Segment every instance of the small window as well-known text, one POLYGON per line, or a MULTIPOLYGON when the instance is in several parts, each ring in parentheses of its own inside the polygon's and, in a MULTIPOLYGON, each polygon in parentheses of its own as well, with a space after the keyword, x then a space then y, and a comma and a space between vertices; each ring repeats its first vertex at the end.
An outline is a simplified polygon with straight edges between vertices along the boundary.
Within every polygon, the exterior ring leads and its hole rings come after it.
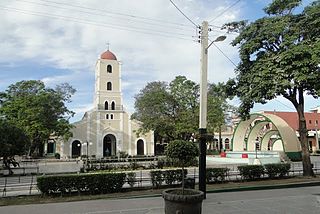
POLYGON ((113 120, 114 119, 113 114, 110 114, 110 119, 113 120))
POLYGON ((105 101, 105 110, 108 110, 108 101, 105 101))
POLYGON ((316 119, 315 124, 318 125, 318 120, 317 121, 316 119))
POLYGON ((114 100, 111 104, 111 110, 115 110, 115 103, 114 100))
POLYGON ((112 66, 111 65, 107 65, 107 73, 112 73, 112 66))
POLYGON ((113 83, 109 82, 107 84, 107 90, 110 90, 111 92, 112 88, 112 84, 113 83))
POLYGON ((106 114, 106 118, 108 121, 109 117, 109 114, 106 114))
POLYGON ((309 124, 312 124, 312 122, 313 121, 309 120, 309 124))

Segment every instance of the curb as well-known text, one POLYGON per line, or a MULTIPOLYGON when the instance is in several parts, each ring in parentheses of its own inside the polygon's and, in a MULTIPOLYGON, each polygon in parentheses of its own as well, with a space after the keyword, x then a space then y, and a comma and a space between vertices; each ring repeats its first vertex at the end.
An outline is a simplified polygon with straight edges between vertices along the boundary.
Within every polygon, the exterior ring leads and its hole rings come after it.
POLYGON ((291 183, 283 184, 269 185, 251 186, 241 187, 231 188, 227 188, 212 190, 208 190, 207 193, 213 193, 228 192, 247 191, 263 190, 272 189, 294 188, 313 186, 320 186, 320 181, 310 181, 312 182, 307 182, 291 183))
MULTIPOLYGON (((269 185, 249 186, 243 187, 225 188, 213 190, 207 190, 207 194, 214 193, 231 192, 248 191, 267 190, 274 189, 293 188, 305 187, 312 186, 320 186, 320 181, 313 181, 309 182, 289 183, 285 184, 269 185)), ((117 197, 117 199, 127 199, 146 198, 160 197, 163 195, 161 194, 154 194, 150 195, 141 195, 131 196, 117 197)))

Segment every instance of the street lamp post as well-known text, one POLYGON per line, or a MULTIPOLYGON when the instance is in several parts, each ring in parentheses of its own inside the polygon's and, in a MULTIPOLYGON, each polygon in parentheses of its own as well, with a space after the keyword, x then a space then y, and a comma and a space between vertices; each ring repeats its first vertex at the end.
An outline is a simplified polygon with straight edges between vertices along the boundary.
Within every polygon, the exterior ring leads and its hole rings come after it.
POLYGON ((87 142, 82 143, 86 145, 86 161, 87 165, 86 163, 88 169, 89 163, 88 164, 89 156, 88 158, 89 153, 89 146, 93 145, 92 144, 91 142, 85 141, 87 142))
POLYGON ((315 123, 315 135, 316 145, 316 149, 320 149, 319 143, 318 128, 318 120, 316 120, 315 123))
POLYGON ((255 155, 256 157, 255 158, 257 159, 257 148, 259 144, 259 141, 255 141, 255 155))
POLYGON ((199 129, 200 139, 199 148, 200 152, 199 161, 199 190, 204 193, 204 198, 206 198, 206 146, 207 124, 207 76, 208 54, 208 48, 215 42, 222 41, 227 37, 223 36, 219 37, 208 45, 208 21, 203 21, 201 28, 201 59, 200 82, 200 102, 199 125, 199 129))

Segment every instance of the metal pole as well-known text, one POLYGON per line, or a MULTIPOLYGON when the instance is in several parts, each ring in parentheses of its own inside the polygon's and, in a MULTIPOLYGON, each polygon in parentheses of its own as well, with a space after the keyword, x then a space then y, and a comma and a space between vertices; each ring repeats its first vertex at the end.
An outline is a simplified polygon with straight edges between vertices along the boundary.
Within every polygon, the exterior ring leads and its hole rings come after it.
POLYGON ((318 126, 318 121, 315 121, 315 131, 316 131, 315 135, 316 145, 316 149, 320 149, 319 147, 319 143, 318 140, 319 142, 318 133, 318 129, 317 124, 318 126))
POLYGON ((87 151, 86 151, 87 153, 86 157, 87 155, 87 170, 89 167, 89 163, 88 162, 89 160, 88 155, 89 145, 88 141, 86 141, 87 151))
POLYGON ((257 160, 257 142, 255 142, 255 148, 256 158, 257 160))
POLYGON ((206 149, 207 117, 207 71, 208 57, 207 53, 208 41, 208 21, 203 21, 201 29, 201 59, 200 82, 200 103, 199 126, 200 141, 199 146, 200 153, 199 162, 199 190, 204 193, 204 198, 206 198, 206 177, 205 179, 206 173, 206 149))

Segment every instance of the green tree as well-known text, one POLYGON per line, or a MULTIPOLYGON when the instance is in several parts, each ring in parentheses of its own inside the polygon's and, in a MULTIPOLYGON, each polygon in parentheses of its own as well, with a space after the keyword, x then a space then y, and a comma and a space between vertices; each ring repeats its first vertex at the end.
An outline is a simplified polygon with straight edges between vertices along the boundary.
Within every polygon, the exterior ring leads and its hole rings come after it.
POLYGON ((12 172, 10 165, 12 165, 16 166, 18 163, 15 161, 14 156, 17 155, 21 155, 26 154, 29 144, 30 143, 28 137, 24 134, 22 130, 9 123, 4 119, 0 119, 0 157, 2 157, 4 166, 9 170, 9 174, 13 174, 13 170, 12 172))
POLYGON ((43 144, 48 139, 50 135, 61 136, 67 138, 71 136, 70 128, 72 127, 68 120, 74 113, 66 107, 65 103, 70 102, 71 95, 75 93, 75 91, 69 84, 61 84, 54 89, 45 87, 43 82, 35 80, 30 80, 28 81, 21 81, 11 85, 8 88, 1 96, 2 104, 0 111, 1 115, 12 124, 23 131, 30 140, 31 144, 29 148, 29 155, 33 154, 37 156, 42 155, 43 144))
POLYGON ((189 161, 195 158, 199 155, 199 150, 198 148, 193 142, 181 140, 174 140, 167 146, 165 151, 165 155, 171 159, 172 159, 181 163, 182 167, 182 178, 183 176, 182 183, 182 194, 184 194, 184 168, 189 161))
MULTIPOLYGON (((151 82, 135 96, 135 112, 132 117, 142 122, 142 128, 139 132, 144 132, 154 130, 157 137, 156 141, 164 138, 170 141, 177 139, 185 140, 189 140, 193 134, 198 132, 199 122, 199 85, 183 76, 177 76, 174 80, 169 83, 163 82, 151 82)), ((227 105, 226 98, 219 98, 220 94, 215 94, 209 91, 208 96, 208 130, 213 131, 224 123, 224 109, 227 105)), ((213 86, 211 85, 211 90, 213 86)))
POLYGON ((254 103, 264 103, 279 96, 282 96, 291 102, 297 111, 299 120, 299 131, 302 150, 303 166, 303 174, 307 176, 313 175, 308 148, 306 122, 304 112, 304 99, 305 93, 317 98, 320 93, 320 36, 320 1, 318 0, 312 3, 308 6, 300 13, 294 14, 293 11, 301 2, 301 0, 275 0, 264 9, 267 16, 259 19, 251 23, 244 21, 226 24, 225 27, 231 31, 235 31, 240 33, 232 43, 234 46, 238 45, 241 60, 236 70, 236 81, 232 80, 228 82, 235 83, 233 87, 235 94, 241 99, 240 113, 243 117, 247 117, 254 103))
POLYGON ((147 132, 151 130, 156 130, 156 135, 159 138, 155 140, 159 140, 163 137, 170 139, 174 139, 174 128, 172 122, 172 116, 174 115, 172 98, 168 91, 168 83, 158 81, 149 83, 135 96, 135 112, 132 116, 132 118, 143 122, 142 128, 138 131, 143 133, 147 132))
POLYGON ((178 76, 169 84, 169 90, 173 100, 174 108, 174 113, 173 121, 176 131, 175 139, 180 139, 189 140, 192 134, 198 130, 199 112, 199 85, 192 81, 187 79, 185 76, 178 76))
POLYGON ((176 139, 188 139, 197 129, 198 96, 199 92, 198 85, 182 76, 178 76, 169 84, 162 82, 151 82, 135 96, 135 112, 132 117, 133 118, 143 122, 141 132, 144 132, 154 130, 159 138, 158 140, 165 138, 169 141, 176 139))

